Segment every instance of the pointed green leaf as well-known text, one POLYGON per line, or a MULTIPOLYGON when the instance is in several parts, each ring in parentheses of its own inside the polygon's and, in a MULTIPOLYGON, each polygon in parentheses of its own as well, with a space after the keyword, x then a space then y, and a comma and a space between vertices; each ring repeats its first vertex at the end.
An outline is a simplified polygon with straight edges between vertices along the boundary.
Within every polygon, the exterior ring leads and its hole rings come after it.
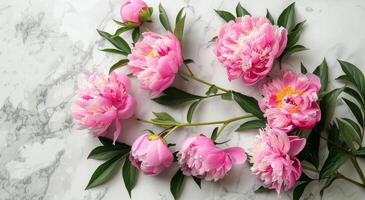
POLYGON ((354 152, 355 152, 357 148, 355 147, 354 142, 358 143, 356 144, 361 144, 361 141, 359 136, 356 131, 350 124, 346 122, 341 120, 337 120, 337 121, 339 125, 339 132, 341 140, 345 142, 348 147, 354 152))
POLYGON ((88 159, 103 160, 107 160, 112 158, 118 155, 123 155, 130 152, 130 146, 124 145, 111 145, 109 146, 99 146, 93 149, 88 156, 88 159))
POLYGON ((278 19, 278 25, 281 26, 285 27, 288 30, 289 34, 294 27, 295 23, 295 2, 291 4, 286 8, 283 11, 280 15, 278 19))
POLYGON ((321 83, 321 91, 325 91, 327 90, 328 82, 328 66, 325 58, 320 65, 313 71, 313 74, 317 75, 320 79, 321 83))
POLYGON ((319 165, 319 154, 320 138, 319 136, 320 132, 316 129, 312 129, 307 139, 306 145, 305 146, 303 150, 299 153, 298 158, 301 160, 305 160, 309 162, 315 166, 317 169, 319 165))
POLYGON ((320 172, 320 179, 329 177, 330 176, 334 174, 350 157, 349 155, 342 152, 334 148, 329 152, 329 153, 327 158, 320 172))
POLYGON ((161 23, 165 29, 166 30, 172 32, 172 30, 167 14, 161 3, 159 5, 159 18, 161 23))
POLYGON ((198 100, 194 102, 190 105, 190 106, 187 113, 187 119, 188 123, 191 123, 194 112, 196 109, 198 105, 201 101, 202 100, 198 100))
POLYGON ((356 99, 359 104, 361 105, 363 111, 364 109, 365 111, 365 102, 358 92, 353 89, 349 87, 345 87, 344 92, 356 99))
POLYGON ((131 198, 131 192, 135 186, 136 185, 138 172, 136 167, 133 166, 128 158, 128 156, 124 163, 123 168, 123 177, 124 183, 128 192, 128 193, 131 198))
POLYGON ((97 186, 102 184, 106 182, 111 178, 118 168, 120 164, 123 157, 124 156, 118 155, 113 158, 105 162, 96 169, 92 175, 92 176, 86 188, 84 189, 89 189, 97 186))
POLYGON ((211 135, 211 140, 214 141, 217 139, 218 135, 218 131, 219 127, 215 127, 211 135))
POLYGON ((254 98, 237 92, 233 92, 233 95, 234 99, 244 111, 248 112, 261 119, 264 119, 263 113, 260 108, 258 104, 258 101, 254 98))
POLYGON ((201 189, 201 179, 194 176, 192 176, 195 183, 197 184, 200 189, 201 189))
POLYGON ((309 183, 310 182, 307 182, 300 184, 295 187, 293 191, 293 200, 299 200, 303 193, 306 187, 309 183))
POLYGON ((154 99, 152 100, 160 104, 169 106, 178 105, 179 105, 186 102, 204 98, 204 97, 191 94, 174 87, 170 87, 163 91, 164 95, 161 96, 154 99))
POLYGON ((266 12, 267 10, 266 14, 266 18, 271 22, 271 24, 275 25, 275 21, 273 17, 267 8, 266 12))
POLYGON ((115 49, 109 48, 105 48, 107 49, 100 49, 100 51, 111 53, 118 54, 126 56, 129 55, 123 51, 122 51, 115 49))
POLYGON ((123 59, 119 61, 110 67, 109 71, 109 75, 110 74, 115 70, 119 68, 127 65, 129 61, 128 59, 123 59))
POLYGON ((232 21, 230 20, 235 20, 235 16, 229 12, 222 10, 215 10, 216 13, 223 19, 227 22, 232 21))
POLYGON ((176 25, 174 31, 175 36, 176 36, 181 42, 183 38, 184 28, 186 16, 185 15, 181 17, 181 19, 180 17, 176 23, 176 25))
POLYGON ((307 48, 302 45, 295 45, 291 47, 287 47, 284 51, 284 54, 290 54, 288 55, 303 51, 308 50, 307 48))
POLYGON ((342 98, 350 109, 353 114, 358 122, 361 126, 364 126, 364 121, 363 114, 360 108, 360 107, 353 102, 345 98, 342 98))
POLYGON ((176 120, 169 114, 165 112, 153 112, 153 114, 154 114, 156 118, 151 121, 160 122, 176 122, 176 120))
POLYGON ((237 132, 244 131, 252 129, 257 129, 264 128, 266 126, 266 122, 262 120, 255 120, 251 121, 248 121, 244 123, 236 130, 237 132))
POLYGON ((239 2, 236 7, 236 13, 237 17, 241 17, 247 15, 251 16, 251 14, 244 8, 242 6, 239 2))
POLYGON ((294 28, 288 35, 287 49, 288 48, 294 46, 298 41, 303 31, 303 28, 305 21, 301 21, 303 22, 298 23, 294 28))
POLYGON ((344 88, 338 88, 331 91, 324 95, 320 102, 321 112, 321 114, 320 129, 323 130, 327 128, 329 124, 332 119, 333 115, 335 111, 337 100, 338 96, 343 92, 344 88))
POLYGON ((320 191, 320 195, 321 199, 322 199, 324 192, 327 188, 331 186, 331 185, 337 178, 337 174, 333 174, 329 177, 328 177, 324 185, 320 191))
POLYGON ((113 37, 112 35, 108 33, 97 29, 97 31, 101 37, 105 38, 107 40, 118 49, 121 50, 126 53, 129 54, 131 53, 131 50, 128 44, 124 39, 119 36, 117 36, 113 37))
POLYGON ((360 126, 354 121, 348 118, 340 118, 342 119, 349 123, 356 131, 356 132, 361 139, 362 136, 362 132, 360 126))
POLYGON ((138 27, 134 29, 132 33, 132 41, 135 43, 137 43, 140 37, 141 33, 140 32, 140 28, 138 27))
POLYGON ((361 157, 365 158, 365 147, 362 147, 357 150, 356 155, 361 157))
POLYGON ((118 36, 124 32, 128 31, 129 30, 133 29, 133 27, 129 26, 125 26, 118 28, 115 33, 114 33, 112 37, 118 36))
POLYGON ((183 182, 185 177, 180 169, 179 169, 176 173, 172 178, 170 184, 170 189, 171 193, 173 196, 175 200, 178 199, 179 196, 181 192, 183 182))
POLYGON ((306 74, 308 72, 306 68, 302 62, 301 64, 301 73, 306 74))
POLYGON ((360 92, 364 99, 365 97, 365 79, 363 74, 359 68, 358 68, 354 65, 348 62, 344 61, 338 60, 340 64, 342 69, 346 75, 349 80, 353 83, 360 92))

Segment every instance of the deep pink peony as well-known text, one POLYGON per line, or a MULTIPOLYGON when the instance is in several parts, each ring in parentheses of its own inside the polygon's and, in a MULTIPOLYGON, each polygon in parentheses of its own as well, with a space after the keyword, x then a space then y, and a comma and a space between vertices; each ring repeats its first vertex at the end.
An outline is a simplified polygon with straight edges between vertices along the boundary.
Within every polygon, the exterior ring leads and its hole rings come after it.
POLYGON ((295 136, 289 136, 285 133, 268 128, 266 130, 262 130, 256 140, 253 147, 251 161, 253 164, 251 171, 259 177, 265 187, 276 190, 279 194, 284 191, 287 191, 292 188, 300 177, 302 172, 302 167, 300 161, 295 156, 305 147, 306 140, 295 136))
POLYGON ((140 83, 140 88, 151 91, 153 97, 157 96, 164 90, 171 85, 179 68, 183 63, 183 59, 179 40, 173 34, 169 32, 163 35, 159 35, 152 32, 143 32, 143 40, 137 43, 133 49, 131 54, 128 56, 129 62, 128 66, 131 71, 138 79, 140 83))
POLYGON ((277 79, 271 80, 261 86, 261 90, 264 96, 259 102, 261 110, 266 114, 269 126, 272 128, 287 132, 291 131, 295 127, 302 129, 309 129, 314 127, 317 122, 321 119, 321 114, 319 106, 317 103, 318 97, 317 93, 319 92, 321 86, 319 78, 312 74, 300 74, 290 70, 285 71, 281 71, 280 75, 277 79))
POLYGON ((195 176, 201 178, 203 178, 208 181, 214 180, 215 181, 222 179, 231 168, 233 163, 240 164, 246 162, 246 156, 245 152, 242 148, 238 147, 233 147, 225 149, 221 149, 217 148, 210 138, 203 135, 198 136, 189 138, 184 142, 182 147, 177 155, 179 164, 184 175, 191 176, 195 176))
POLYGON ((157 135, 152 134, 148 135, 149 134, 145 134, 136 139, 137 140, 133 143, 130 155, 130 159, 133 165, 142 171, 146 175, 154 176, 159 174, 165 169, 171 165, 173 161, 173 156, 171 152, 167 146, 163 138, 157 135))
POLYGON ((222 27, 219 33, 214 51, 219 60, 227 69, 229 80, 240 78, 242 78, 244 83, 251 85, 262 79, 271 71, 275 58, 279 57, 285 48, 287 43, 287 31, 285 28, 272 25, 269 20, 264 17, 255 17, 246 16, 242 17, 238 17, 235 21, 230 21, 222 27))
POLYGON ((93 73, 79 85, 79 93, 72 106, 72 114, 74 119, 78 121, 79 125, 79 128, 83 128, 90 129, 95 136, 104 136, 108 134, 108 128, 114 123, 115 130, 113 138, 114 142, 116 141, 120 134, 121 126, 119 119, 128 119, 133 115, 136 107, 136 102, 133 96, 129 95, 130 86, 130 82, 127 76, 121 73, 114 72, 107 76, 101 73, 93 73))
POLYGON ((146 3, 144 1, 140 0, 125 0, 120 9, 120 13, 121 17, 123 23, 131 23, 136 25, 140 25, 142 22, 141 17, 140 17, 142 12, 147 11, 148 7, 146 3))

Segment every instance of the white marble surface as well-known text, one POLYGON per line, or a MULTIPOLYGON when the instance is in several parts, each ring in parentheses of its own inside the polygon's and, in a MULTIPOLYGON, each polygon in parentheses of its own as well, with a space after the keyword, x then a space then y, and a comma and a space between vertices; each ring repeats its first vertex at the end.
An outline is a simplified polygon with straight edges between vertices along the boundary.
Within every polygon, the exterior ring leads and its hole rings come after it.
MULTIPOLYGON (((84 189, 93 171, 100 162, 86 159, 90 150, 100 144, 85 131, 76 130, 70 115, 70 103, 77 89, 77 80, 80 75, 96 70, 107 72, 109 65, 118 60, 117 56, 106 54, 97 50, 108 44, 97 35, 95 29, 114 30, 115 26, 111 19, 118 19, 120 0, 16 0, 10 1, 0 0, 0 146, 0 200, 14 199, 81 200, 97 200, 128 199, 128 195, 122 181, 121 171, 106 185, 85 191, 84 189)), ((335 58, 340 58, 355 63, 365 71, 365 28, 363 22, 365 18, 365 0, 303 0, 296 3, 299 19, 306 19, 307 23, 301 41, 310 50, 292 57, 283 64, 298 70, 300 61, 311 69, 322 61, 323 57, 327 58, 332 79, 341 72, 335 58)), ((257 89, 245 87, 240 81, 228 82, 224 70, 212 53, 212 46, 208 42, 218 31, 223 22, 213 11, 216 7, 233 11, 238 0, 161 0, 163 4, 172 18, 182 6, 186 7, 187 19, 184 47, 185 57, 194 59, 196 63, 192 70, 201 77, 226 87, 239 90, 247 94, 251 94, 257 89)), ((253 199, 291 199, 291 191, 278 197, 275 193, 257 195, 253 192, 258 184, 246 165, 235 167, 227 177, 218 183, 203 182, 201 191, 190 179, 185 184, 181 200, 220 199, 230 200, 253 199)), ((158 177, 147 177, 140 174, 137 186, 132 192, 133 200, 170 200, 169 179, 176 169, 172 169, 158 177)), ((203 103, 194 117, 195 121, 217 120, 240 115, 242 112, 239 107, 231 102, 223 102, 218 99, 210 99, 203 103)), ((152 111, 170 111, 177 120, 184 120, 187 108, 183 106, 175 109, 166 108, 153 103, 145 92, 138 90, 134 84, 134 94, 139 96, 139 105, 136 116, 150 119, 152 111)), ((278 17, 280 11, 292 1, 285 0, 246 0, 241 2, 253 15, 264 15, 267 7, 275 17, 278 17)), ((339 180, 325 193, 324 199, 364 199, 365 190, 339 180)), ((232 132, 238 124, 234 124, 225 129, 222 139, 229 138, 233 139, 226 145, 237 145, 249 149, 256 132, 246 133, 232 132)), ((155 128, 130 120, 125 122, 121 140, 130 144, 146 128, 155 128)), ((180 141, 189 135, 200 133, 211 133, 212 127, 183 128, 170 138, 180 141)), ((206 88, 194 82, 185 82, 178 79, 175 84, 197 94, 204 92, 206 88)), ((320 184, 312 183, 305 192, 304 199, 319 199, 320 184)), ((153 30, 162 31, 156 12, 158 0, 146 0, 155 9, 153 30)), ((348 165, 340 170, 356 178, 354 170, 348 165)), ((341 110, 348 111, 344 106, 341 110)), ((331 86, 337 83, 332 81, 331 86)))

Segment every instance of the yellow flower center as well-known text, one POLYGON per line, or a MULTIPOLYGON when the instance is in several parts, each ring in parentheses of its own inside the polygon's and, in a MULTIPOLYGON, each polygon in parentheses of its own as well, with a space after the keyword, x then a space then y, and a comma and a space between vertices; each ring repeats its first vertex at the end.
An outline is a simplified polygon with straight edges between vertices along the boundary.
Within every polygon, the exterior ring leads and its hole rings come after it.
POLYGON ((148 136, 148 139, 151 140, 156 140, 160 138, 160 136, 158 135, 152 134, 148 136))
POLYGON ((156 57, 158 55, 155 53, 156 52, 152 50, 148 55, 150 57, 156 57))
MULTIPOLYGON (((304 92, 301 90, 295 90, 290 86, 288 86, 284 88, 276 93, 276 100, 279 108, 282 108, 283 104, 283 101, 285 97, 295 95, 300 95, 304 92)), ((290 109, 291 114, 292 113, 297 112, 298 108, 299 105, 297 105, 293 103, 294 107, 290 109)))

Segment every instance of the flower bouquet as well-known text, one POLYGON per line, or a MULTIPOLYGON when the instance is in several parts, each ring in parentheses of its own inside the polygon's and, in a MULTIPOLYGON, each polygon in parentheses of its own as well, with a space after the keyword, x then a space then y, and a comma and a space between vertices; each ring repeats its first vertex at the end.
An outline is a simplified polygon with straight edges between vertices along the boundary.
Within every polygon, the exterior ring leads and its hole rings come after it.
POLYGON ((214 44, 213 52, 226 71, 229 80, 242 79, 242 84, 257 86, 262 96, 258 99, 234 90, 226 88, 202 79, 194 71, 194 61, 183 56, 185 16, 184 8, 179 11, 173 25, 161 3, 158 8, 159 21, 166 31, 159 34, 148 29, 146 24, 154 22, 153 9, 141 0, 125 0, 120 9, 121 21, 115 20, 118 27, 113 34, 98 29, 99 35, 111 43, 112 47, 101 51, 120 55, 121 59, 109 68, 109 74, 98 72, 91 73, 79 86, 79 91, 72 108, 73 117, 82 129, 88 129, 102 144, 90 152, 88 158, 104 161, 92 175, 86 189, 92 188, 107 182, 121 165, 124 183, 130 195, 136 183, 139 171, 148 176, 157 176, 171 166, 178 166, 178 170, 171 179, 170 190, 175 200, 180 196, 184 179, 191 177, 200 188, 202 180, 218 182, 231 170, 233 165, 246 163, 262 185, 257 191, 274 190, 279 194, 289 191, 293 191, 293 199, 300 199, 308 183, 321 185, 320 195, 337 179, 343 179, 352 184, 365 188, 365 176, 357 161, 365 156, 365 148, 362 144, 364 134, 365 86, 365 79, 361 70, 349 62, 338 60, 344 74, 335 79, 343 83, 341 87, 330 90, 328 86, 329 78, 329 68, 325 59, 312 73, 302 64, 298 73, 295 69, 284 69, 280 63, 291 55, 308 49, 298 43, 306 21, 296 22, 295 3, 285 8, 276 21, 267 9, 266 16, 253 16, 240 3, 235 7, 236 14, 223 10, 215 10, 225 23, 210 42, 214 44), (137 79, 140 89, 149 92, 152 101, 171 108, 184 104, 190 104, 186 113, 186 122, 176 120, 168 112, 154 112, 154 119, 144 119, 140 116, 133 116, 137 107, 136 98, 131 90, 130 78, 137 79), (223 120, 203 122, 193 120, 194 111, 208 98, 217 98, 239 105, 243 115, 223 120), (235 131, 240 132, 256 129, 258 133, 252 149, 245 150, 241 147, 223 147, 225 142, 217 142, 218 137, 230 123, 245 120, 235 131), (144 130, 131 146, 118 140, 124 120, 131 118, 157 127, 153 130, 144 130), (177 130, 186 127, 216 125, 211 133, 198 133, 182 142, 176 152, 171 149, 177 144, 168 137, 177 130), (171 86, 178 75, 184 80, 192 80, 208 89, 205 94, 196 94, 171 86), (341 118, 333 115, 338 101, 344 102, 352 112, 353 118, 341 118), (337 171, 347 162, 351 162, 361 181, 354 180, 337 171), (133 44, 128 44, 124 38, 130 31, 133 44), (319 159, 322 154, 327 155, 323 161, 319 159), (324 145, 328 148, 321 149, 320 144, 324 145), (120 69, 125 66, 128 70, 120 69))

